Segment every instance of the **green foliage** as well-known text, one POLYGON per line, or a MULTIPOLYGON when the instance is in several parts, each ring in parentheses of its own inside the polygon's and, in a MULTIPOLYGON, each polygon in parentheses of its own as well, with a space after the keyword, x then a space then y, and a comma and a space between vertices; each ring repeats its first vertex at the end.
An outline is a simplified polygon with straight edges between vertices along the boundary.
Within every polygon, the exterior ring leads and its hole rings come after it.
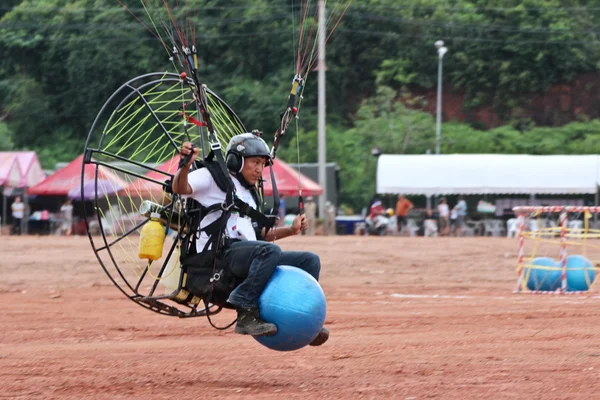
POLYGON ((382 36, 377 38, 378 46, 385 46, 387 51, 377 67, 377 82, 398 87, 409 84, 414 87, 431 88, 436 84, 438 59, 433 43, 437 40, 443 39, 450 52, 444 57, 444 80, 465 91, 465 106, 490 105, 508 119, 513 109, 526 105, 531 93, 545 92, 553 83, 573 80, 580 73, 596 71, 600 62, 599 38, 594 34, 600 17, 592 2, 585 2, 585 8, 576 1, 545 0, 489 1, 458 0, 450 4, 435 1, 381 0, 369 12, 368 23, 363 29, 380 32, 382 36))
POLYGON ((24 147, 31 145, 43 144, 44 140, 43 134, 48 131, 48 128, 54 125, 55 119, 55 115, 52 111, 50 105, 50 99, 44 95, 43 86, 33 78, 22 74, 18 74, 7 80, 0 81, 0 91, 5 99, 4 110, 7 114, 6 120, 10 129, 14 132, 13 138, 14 142, 17 147, 24 147))
POLYGON ((477 131, 464 124, 454 123, 444 124, 442 130, 442 153, 492 153, 515 154, 600 154, 600 120, 593 120, 589 122, 574 122, 561 127, 552 128, 544 127, 538 127, 527 131, 521 132, 510 126, 505 126, 487 131, 477 131))
MULTIPOLYGON (((432 116, 420 111, 408 108, 401 102, 397 100, 395 91, 387 87, 381 87, 373 98, 366 99, 357 112, 354 127, 349 129, 339 125, 327 126, 326 140, 327 148, 327 160, 334 161, 340 166, 340 196, 345 204, 359 210, 364 207, 375 191, 375 176, 377 160, 371 153, 372 148, 377 147, 383 152, 389 154, 418 154, 435 147, 435 126, 432 116)), ((317 130, 306 131, 301 131, 280 152, 280 157, 289 162, 298 162, 298 143, 300 148, 300 162, 317 162, 317 130)))
POLYGON ((13 150, 14 146, 13 138, 13 134, 7 124, 3 122, 0 122, 0 151, 8 151, 13 150))
POLYGON ((73 133, 66 129, 61 129, 55 133, 56 140, 51 143, 47 143, 42 146, 28 146, 28 149, 35 150, 41 163, 43 168, 54 169, 57 162, 70 162, 77 156, 83 153, 83 147, 81 141, 73 133))
POLYGON ((132 22, 126 11, 107 7, 112 2, 84 0, 71 1, 61 0, 45 0, 33 3, 23 1, 0 19, 0 51, 5 49, 7 56, 0 59, 0 108, 7 113, 6 121, 15 133, 15 146, 42 148, 48 146, 57 149, 56 145, 65 142, 65 132, 69 139, 80 143, 76 152, 71 146, 58 152, 67 160, 82 152, 84 140, 92 121, 102 104, 118 86, 135 76, 156 68, 160 63, 151 62, 157 45, 148 41, 138 42, 131 38, 148 36, 141 25, 132 22))

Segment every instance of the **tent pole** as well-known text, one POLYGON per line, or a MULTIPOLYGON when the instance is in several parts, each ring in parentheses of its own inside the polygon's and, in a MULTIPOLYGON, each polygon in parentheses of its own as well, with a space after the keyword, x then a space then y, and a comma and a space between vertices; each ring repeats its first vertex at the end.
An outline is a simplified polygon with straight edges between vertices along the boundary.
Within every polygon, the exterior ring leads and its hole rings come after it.
MULTIPOLYGON (((596 186, 595 195, 594 206, 597 207, 598 207, 599 203, 599 189, 598 185, 596 186)), ((594 213, 594 221, 597 222, 598 220, 598 213, 594 213)))
POLYGON ((26 188, 24 188, 23 193, 23 200, 25 207, 24 211, 24 215, 21 224, 21 232, 26 235, 28 234, 28 228, 29 214, 30 214, 29 210, 29 206, 27 193, 26 188))
POLYGON ((6 226, 7 220, 7 197, 5 191, 3 194, 3 201, 2 216, 2 220, 0 225, 0 229, 1 231, 2 227, 6 226))

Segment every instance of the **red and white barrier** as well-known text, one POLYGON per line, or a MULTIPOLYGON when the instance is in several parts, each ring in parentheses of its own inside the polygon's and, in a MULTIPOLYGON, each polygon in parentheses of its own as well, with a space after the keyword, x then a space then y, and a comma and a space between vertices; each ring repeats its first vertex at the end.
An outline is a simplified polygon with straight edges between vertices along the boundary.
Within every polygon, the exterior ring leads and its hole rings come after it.
POLYGON ((543 294, 576 294, 589 293, 580 291, 567 292, 567 271, 566 264, 568 252, 567 251, 567 233, 568 213, 580 213, 584 212, 595 213, 600 213, 600 207, 578 206, 523 206, 513 208, 513 212, 518 215, 519 232, 518 233, 518 275, 516 288, 514 293, 543 294), (561 277, 561 286, 560 290, 552 291, 523 291, 524 283, 524 270, 523 266, 524 256, 525 223, 526 215, 532 213, 536 216, 541 213, 560 213, 559 219, 560 227, 560 249, 561 277))

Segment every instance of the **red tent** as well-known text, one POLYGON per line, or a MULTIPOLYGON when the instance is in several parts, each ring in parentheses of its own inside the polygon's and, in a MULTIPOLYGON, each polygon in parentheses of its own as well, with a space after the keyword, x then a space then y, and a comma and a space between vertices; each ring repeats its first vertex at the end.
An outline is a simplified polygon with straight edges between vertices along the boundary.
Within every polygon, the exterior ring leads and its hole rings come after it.
MULTIPOLYGON (((81 185, 81 173, 83 156, 82 154, 66 166, 56 172, 38 184, 27 189, 27 195, 54 196, 67 196, 69 191, 81 185)), ((98 172, 98 178, 114 182, 116 188, 125 186, 125 182, 119 178, 112 172, 100 165, 98 172)), ((95 179, 96 165, 92 164, 86 164, 84 171, 84 181, 91 181, 95 179)))
MULTIPOLYGON (((307 177, 299 173, 283 161, 276 159, 273 166, 275 178, 279 194, 287 196, 298 196, 298 186, 302 186, 302 192, 304 196, 317 196, 323 193, 323 188, 307 177)), ((130 184, 119 192, 118 194, 136 196, 146 198, 149 196, 156 198, 162 198, 162 186, 150 181, 143 179, 138 179, 130 184)), ((159 166, 155 169, 174 175, 177 171, 179 163, 179 154, 159 166)), ((272 195, 270 168, 266 167, 263 172, 265 195, 270 196, 272 195)), ((166 180, 169 176, 153 171, 145 175, 147 178, 162 182, 166 180)))
MULTIPOLYGON (((153 182, 141 178, 132 182, 119 192, 120 195, 130 195, 130 196, 146 198, 151 196, 156 199, 162 197, 163 191, 163 187, 153 182)), ((154 169, 174 175, 178 169, 180 157, 177 155, 160 165, 154 169)), ((151 171, 144 176, 155 181, 163 182, 167 180, 169 176, 155 171, 151 171)))
MULTIPOLYGON (((305 196, 320 196, 323 192, 323 188, 315 182, 291 167, 284 162, 276 158, 272 167, 274 172, 278 193, 287 196, 299 196, 299 185, 302 189, 302 194, 305 196)), ((273 194, 271 182, 270 168, 268 167, 263 170, 264 187, 265 195, 270 196, 273 194)))

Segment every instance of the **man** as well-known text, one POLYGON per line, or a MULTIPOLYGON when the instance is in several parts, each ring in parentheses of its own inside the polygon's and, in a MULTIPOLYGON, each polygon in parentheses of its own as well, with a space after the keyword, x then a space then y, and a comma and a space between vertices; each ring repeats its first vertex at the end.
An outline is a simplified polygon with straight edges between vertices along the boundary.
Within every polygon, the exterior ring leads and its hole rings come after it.
POLYGON ((336 215, 336 207, 330 201, 326 201, 325 206, 325 219, 324 234, 328 236, 331 235, 335 235, 336 233, 335 221, 336 215))
MULTIPOLYGON (((318 280, 320 269, 320 261, 318 255, 308 252, 283 251, 276 245, 268 242, 298 234, 308 228, 304 215, 297 215, 290 226, 280 226, 270 229, 264 238, 265 229, 256 231, 252 220, 238 211, 233 211, 226 223, 226 234, 232 243, 221 250, 226 263, 234 274, 243 280, 230 294, 227 302, 236 308, 238 315, 235 333, 256 336, 266 336, 273 335, 278 331, 275 324, 265 322, 259 315, 258 302, 260 296, 278 265, 289 265, 303 269, 318 280)), ((271 163, 270 151, 265 141, 253 133, 246 133, 232 137, 226 151, 226 164, 235 188, 235 196, 255 210, 259 209, 257 203, 256 185, 266 164, 271 163)), ((198 155, 198 150, 186 141, 181 148, 181 156, 191 155, 190 161, 177 172, 173 180, 173 193, 188 195, 205 207, 226 203, 226 193, 218 187, 217 183, 207 168, 202 168, 189 172, 198 155)), ((196 249, 203 249, 210 239, 202 229, 217 221, 221 213, 217 211, 207 215, 200 223, 200 232, 196 244, 196 249)), ((310 345, 317 346, 323 344, 330 337, 327 329, 323 328, 310 345)))
POLYGON ((376 217, 385 213, 385 209, 381 201, 377 200, 375 200, 371 205, 369 209, 369 211, 368 218, 373 219, 376 217))
POLYGON ((414 207, 413 203, 404 196, 400 195, 398 200, 396 204, 397 231, 396 233, 401 233, 408 237, 408 230, 404 228, 406 228, 408 221, 408 214, 413 207, 414 207))
POLYGON ((433 213, 431 209, 427 209, 426 214, 423 225, 424 231, 424 236, 427 237, 437 237, 438 235, 438 229, 437 222, 433 217, 433 213))
MULTIPOLYGON (((384 236, 387 226, 382 224, 382 218, 386 212, 386 210, 380 200, 374 200, 371 205, 369 209, 369 213, 366 218, 365 221, 368 227, 369 233, 384 236)), ((383 219, 388 220, 385 216, 383 219)))
POLYGON ((449 233, 452 237, 452 235, 456 235, 457 231, 456 222, 458 215, 458 211, 457 213, 456 207, 455 207, 450 210, 449 223, 449 233))
POLYGON ((304 206, 305 214, 308 226, 306 233, 309 236, 315 236, 316 218, 316 214, 317 208, 312 196, 308 196, 306 199, 306 202, 304 206))
POLYGON ((60 230, 61 234, 70 235, 72 234, 73 216, 73 206, 69 198, 61 207, 61 217, 62 221, 60 230))
POLYGON ((21 228, 22 220, 24 217, 25 204, 21 202, 21 196, 17 196, 11 206, 12 215, 13 221, 11 232, 12 235, 21 235, 21 228))
POLYGON ((457 211, 456 212, 456 219, 455 224, 456 232, 455 230, 456 236, 462 236, 463 234, 464 221, 467 214, 467 205, 464 197, 460 196, 456 205, 453 210, 457 211))
POLYGON ((441 236, 445 236, 449 235, 450 231, 449 222, 449 209, 446 198, 441 198, 438 205, 439 225, 439 232, 441 236))

